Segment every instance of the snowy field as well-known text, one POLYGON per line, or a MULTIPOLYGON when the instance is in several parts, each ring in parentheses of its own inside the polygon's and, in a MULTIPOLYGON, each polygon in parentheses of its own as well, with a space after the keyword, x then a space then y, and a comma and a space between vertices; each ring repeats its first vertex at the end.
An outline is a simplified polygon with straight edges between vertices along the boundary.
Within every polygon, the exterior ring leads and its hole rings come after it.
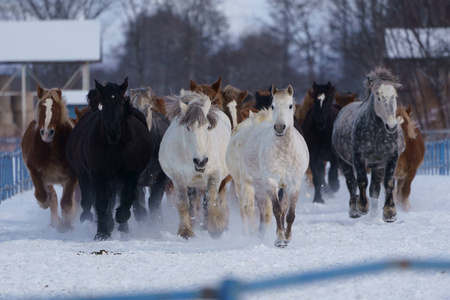
MULTIPOLYGON (((411 201, 412 209, 408 214, 398 209, 398 220, 390 225, 381 220, 381 203, 376 217, 366 216, 354 220, 348 217, 348 193, 341 176, 341 190, 324 205, 311 204, 313 190, 304 184, 297 208, 297 217, 294 223, 292 240, 288 247, 281 249, 274 247, 275 225, 273 221, 267 238, 246 237, 241 234, 241 222, 235 197, 229 197, 231 213, 229 230, 217 241, 197 229, 195 238, 187 241, 176 236, 178 215, 174 206, 163 199, 164 229, 160 238, 153 238, 145 228, 140 228, 132 216, 130 223, 131 233, 122 237, 116 230, 111 241, 92 241, 96 231, 96 225, 76 222, 74 231, 63 234, 49 227, 50 212, 39 207, 31 191, 2 202, 0 208, 0 299, 49 298, 89 298, 117 295, 129 295, 216 287, 226 278, 248 281, 318 270, 327 270, 355 264, 398 259, 437 259, 450 260, 450 176, 418 176, 413 183, 411 201), (97 254, 104 249, 103 255, 97 254)), ((318 282, 313 284, 289 287, 244 295, 244 299, 450 299, 450 270, 418 271, 394 271, 318 282)))

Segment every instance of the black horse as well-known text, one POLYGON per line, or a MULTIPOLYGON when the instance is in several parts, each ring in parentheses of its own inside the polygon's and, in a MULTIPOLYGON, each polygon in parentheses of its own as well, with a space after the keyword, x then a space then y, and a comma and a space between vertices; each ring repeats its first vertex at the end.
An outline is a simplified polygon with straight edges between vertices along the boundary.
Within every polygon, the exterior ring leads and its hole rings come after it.
POLYGON ((120 86, 114 83, 108 83, 104 86, 95 81, 96 89, 89 92, 88 99, 91 111, 82 117, 74 128, 67 142, 66 155, 70 163, 77 173, 82 195, 81 205, 83 210, 81 220, 93 220, 91 209, 94 204, 98 218, 96 240, 104 240, 109 238, 114 226, 112 211, 115 204, 115 195, 120 190, 120 203, 116 211, 115 220, 120 224, 119 231, 128 232, 127 222, 130 216, 130 209, 136 197, 136 192, 139 176, 147 165, 154 150, 144 114, 131 106, 129 100, 125 95, 128 85, 127 77, 120 86))
POLYGON ((328 175, 328 181, 329 187, 332 192, 337 192, 339 188, 338 171, 338 166, 336 158, 331 145, 331 141, 333 129, 333 124, 340 110, 333 104, 335 89, 330 82, 324 85, 317 85, 315 81, 313 84, 313 94, 314 102, 313 106, 308 112, 302 125, 303 135, 308 146, 310 157, 310 168, 312 172, 313 182, 315 189, 315 193, 313 202, 324 203, 321 193, 321 188, 325 185, 324 178, 325 166, 326 162, 330 162, 330 167, 328 175))

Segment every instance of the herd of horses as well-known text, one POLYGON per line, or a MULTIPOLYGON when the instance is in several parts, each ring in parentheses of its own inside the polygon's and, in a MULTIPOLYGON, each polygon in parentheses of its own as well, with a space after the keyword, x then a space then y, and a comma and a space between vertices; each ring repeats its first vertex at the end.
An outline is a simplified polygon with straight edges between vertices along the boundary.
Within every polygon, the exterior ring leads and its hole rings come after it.
POLYGON ((397 90, 402 87, 397 77, 388 70, 380 67, 368 73, 366 83, 367 97, 359 102, 355 94, 338 94, 332 84, 312 84, 300 106, 295 103, 292 85, 283 90, 272 86, 255 94, 255 99, 247 101, 247 92, 231 86, 220 89, 221 79, 211 85, 190 81, 189 90, 181 90, 179 94, 162 98, 155 95, 150 87, 128 90, 128 79, 121 84, 95 81, 95 87, 87 95, 88 106, 80 110, 76 109, 77 119, 70 118, 59 88, 47 90, 37 86, 38 100, 35 119, 29 125, 22 138, 23 157, 35 187, 35 196, 40 206, 51 210, 51 225, 63 233, 73 227, 79 203, 81 207, 80 221, 97 221, 96 240, 109 239, 116 223, 120 232, 127 233, 132 209, 137 221, 159 232, 162 218, 161 203, 164 194, 175 203, 179 214, 178 235, 187 239, 195 236, 194 229, 199 226, 213 237, 219 237, 228 228, 229 210, 227 202, 227 188, 232 180, 239 203, 244 233, 264 236, 273 215, 276 223, 276 247, 285 247, 291 239, 296 206, 305 173, 310 177, 315 189, 313 202, 324 203, 322 193, 335 193, 339 188, 339 168, 343 173, 350 196, 349 217, 356 218, 369 212, 375 213, 382 182, 385 188, 384 221, 393 223, 396 219, 395 199, 406 211, 410 209, 409 194, 416 171, 423 160, 425 149, 419 129, 411 116, 411 107, 397 107, 397 90), (61 217, 58 212, 58 201, 53 184, 62 184, 61 217), (371 176, 368 199, 366 193, 369 172, 371 176), (260 216, 259 227, 255 215, 257 209, 260 216))

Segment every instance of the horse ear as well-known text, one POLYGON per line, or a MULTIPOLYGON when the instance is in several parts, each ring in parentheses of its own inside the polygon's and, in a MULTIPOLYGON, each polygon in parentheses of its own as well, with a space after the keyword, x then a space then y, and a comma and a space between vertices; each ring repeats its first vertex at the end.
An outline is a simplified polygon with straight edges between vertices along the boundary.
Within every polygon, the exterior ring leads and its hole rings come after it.
POLYGON ((293 92, 293 88, 290 84, 287 88, 287 90, 290 96, 292 96, 294 91, 293 92))
POLYGON ((247 90, 245 90, 240 93, 240 97, 241 101, 243 101, 247 95, 247 90))
POLYGON ((407 111, 408 115, 410 115, 412 110, 411 105, 408 105, 407 109, 406 107, 406 113, 407 111))
POLYGON ((190 85, 189 89, 192 91, 194 91, 197 86, 197 83, 195 81, 191 80, 190 81, 190 85))
POLYGON ((219 78, 214 84, 213 83, 211 87, 217 92, 219 92, 221 83, 221 79, 222 80, 220 76, 219 78))
POLYGON ((277 89, 272 83, 270 90, 271 90, 271 92, 272 96, 276 94, 278 90, 277 89))
POLYGON ((61 100, 62 98, 62 91, 58 88, 57 87, 56 91, 60 98, 61 100))
POLYGON ((96 91, 97 90, 101 95, 104 90, 104 86, 98 82, 98 81, 94 79, 96 91))
POLYGON ((42 97, 44 90, 39 86, 41 85, 37 84, 37 95, 39 99, 42 97))
POLYGON ((128 87, 128 78, 127 76, 124 80, 124 81, 120 86, 121 92, 122 90, 122 92, 124 96, 128 87))
POLYGON ((249 113, 249 118, 253 118, 255 115, 255 113, 254 112, 250 110, 249 113))

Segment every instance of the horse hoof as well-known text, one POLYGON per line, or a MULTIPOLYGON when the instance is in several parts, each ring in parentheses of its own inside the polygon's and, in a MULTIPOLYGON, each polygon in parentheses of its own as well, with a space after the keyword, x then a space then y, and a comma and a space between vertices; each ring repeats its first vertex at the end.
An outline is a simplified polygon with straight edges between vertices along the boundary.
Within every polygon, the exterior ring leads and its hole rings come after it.
POLYGON ((94 218, 94 215, 90 212, 83 212, 80 217, 80 221, 82 222, 87 221, 93 222, 94 218))
POLYGON ((352 207, 349 212, 349 217, 352 218, 357 218, 361 217, 361 214, 359 210, 357 209, 355 208, 357 207, 352 207))
POLYGON ((130 211, 119 207, 116 211, 116 216, 115 216, 117 224, 118 223, 123 223, 127 222, 131 215, 130 211))
POLYGON ((319 199, 314 199, 313 202, 314 203, 324 204, 325 203, 323 199, 321 198, 317 198, 319 199))
POLYGON ((120 224, 118 228, 119 232, 124 233, 129 233, 129 227, 127 222, 120 224))
POLYGON ((103 233, 97 232, 96 236, 95 236, 94 240, 98 241, 102 241, 109 240, 111 235, 109 234, 111 233, 103 233))
POLYGON ((178 231, 178 235, 187 240, 187 239, 195 237, 195 235, 193 231, 189 229, 183 228, 185 229, 179 229, 178 231))
POLYGON ((383 221, 388 222, 386 223, 391 223, 396 221, 396 211, 395 207, 387 207, 389 208, 384 208, 383 213, 383 221))
POLYGON ((339 181, 333 182, 332 180, 329 184, 330 188, 333 193, 335 193, 339 190, 340 186, 339 181))
POLYGON ((364 205, 363 205, 358 201, 356 204, 356 206, 358 210, 361 213, 359 214, 366 215, 369 211, 369 206, 370 206, 369 202, 365 202, 367 203, 364 205))
POLYGON ((289 243, 285 240, 277 240, 276 239, 275 246, 281 248, 285 248, 288 244, 289 243))
POLYGON ((61 223, 57 228, 58 232, 63 233, 65 233, 71 230, 73 230, 73 226, 70 224, 65 223, 61 223))

